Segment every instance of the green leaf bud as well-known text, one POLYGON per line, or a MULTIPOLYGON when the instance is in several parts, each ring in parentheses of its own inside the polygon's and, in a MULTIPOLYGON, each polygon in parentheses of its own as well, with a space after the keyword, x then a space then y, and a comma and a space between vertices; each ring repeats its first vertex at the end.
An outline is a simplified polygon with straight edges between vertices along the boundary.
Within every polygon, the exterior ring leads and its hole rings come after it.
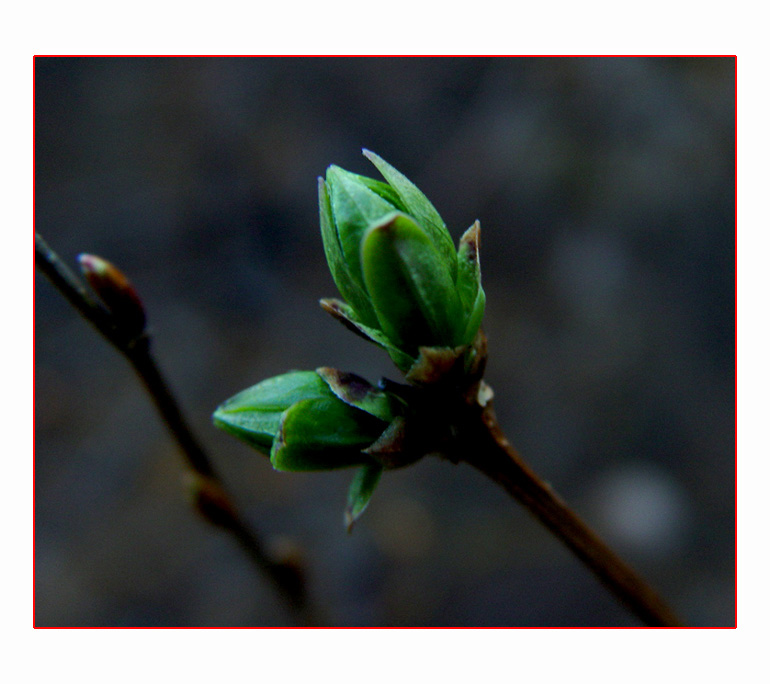
POLYGON ((279 431, 282 415, 291 405, 303 399, 328 397, 330 393, 328 386, 316 373, 308 371, 298 371, 267 379, 237 394, 226 401, 215 411, 213 418, 216 426, 234 435, 262 453, 269 454, 275 436, 279 431))
POLYGON ((216 426, 234 435, 262 453, 269 455, 274 469, 286 471, 324 470, 375 463, 376 459, 364 450, 375 443, 402 408, 399 400, 372 386, 360 377, 327 368, 316 371, 298 371, 268 379, 234 396, 219 407, 213 417, 216 426))
MULTIPOLYGON (((354 308, 358 317, 361 321, 370 326, 377 326, 377 320, 368 295, 365 290, 360 273, 360 266, 358 258, 348 261, 343 250, 343 243, 333 212, 327 184, 319 177, 319 208, 322 237, 327 261, 334 281, 338 289, 347 302, 354 308)), ((347 226, 352 233, 356 227, 347 223, 342 226, 347 226)), ((341 192, 337 190, 338 206, 342 203, 339 197, 341 192)), ((350 245, 351 240, 347 239, 345 244, 350 245)))
MULTIPOLYGON (((397 207, 386 200, 361 181, 360 177, 335 166, 331 166, 327 171, 326 180, 329 196, 332 218, 341 255, 346 268, 345 272, 350 281, 344 283, 344 287, 358 287, 365 290, 360 259, 361 242, 365 233, 370 226, 395 211, 397 207)), ((368 309, 357 311, 364 322, 374 324, 377 320, 370 318, 368 309)), ((351 302, 352 306, 360 307, 360 303, 351 302)))
POLYGON ((322 306, 356 333, 384 347, 398 367, 406 374, 420 356, 423 347, 456 349, 473 343, 483 318, 485 301, 478 262, 478 221, 463 237, 457 253, 443 221, 433 205, 411 181, 376 154, 364 149, 364 154, 382 174, 386 183, 330 166, 325 179, 319 179, 319 211, 324 248, 332 276, 346 303, 322 299, 322 306))

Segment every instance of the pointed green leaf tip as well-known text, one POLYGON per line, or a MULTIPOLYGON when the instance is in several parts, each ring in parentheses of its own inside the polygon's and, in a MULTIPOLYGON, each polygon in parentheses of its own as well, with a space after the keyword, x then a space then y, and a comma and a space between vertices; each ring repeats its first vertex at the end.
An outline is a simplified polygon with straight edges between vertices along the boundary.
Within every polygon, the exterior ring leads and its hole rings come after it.
POLYGON ((395 346, 391 340, 380 329, 364 325, 358 318, 353 309, 346 303, 336 299, 324 299, 320 300, 321 307, 351 331, 364 339, 372 342, 386 350, 397 367, 405 373, 414 364, 415 359, 395 346))
POLYGON ((452 278, 456 278, 456 257, 452 239, 443 220, 435 208, 425 195, 405 176, 379 156, 371 151, 364 149, 362 151, 365 157, 371 161, 399 196, 405 208, 404 213, 411 215, 430 237, 439 253, 446 261, 449 267, 452 278))
POLYGON ((345 524, 348 532, 351 532, 354 524, 360 517, 368 505, 372 495, 381 477, 383 471, 382 467, 376 464, 367 464, 358 470, 349 488, 347 505, 344 514, 345 524))
MULTIPOLYGON (((372 463, 374 459, 362 451, 379 438, 388 425, 389 415, 397 405, 372 386, 365 387, 363 379, 358 378, 358 387, 364 396, 360 409, 352 402, 343 401, 317 372, 309 371, 298 371, 268 379, 234 396, 219 407, 213 417, 215 425, 239 438, 263 454, 269 454, 273 468, 286 471, 325 470, 372 463)), ((334 370, 341 377, 347 375, 334 370)))

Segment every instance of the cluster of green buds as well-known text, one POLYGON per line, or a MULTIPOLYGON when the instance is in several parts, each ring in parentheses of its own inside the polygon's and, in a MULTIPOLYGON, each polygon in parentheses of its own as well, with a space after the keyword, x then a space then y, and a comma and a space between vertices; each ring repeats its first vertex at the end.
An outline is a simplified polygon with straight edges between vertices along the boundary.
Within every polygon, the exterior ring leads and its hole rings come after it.
POLYGON ((359 471, 350 489, 346 518, 349 526, 363 512, 383 470, 404 464, 403 441, 403 418, 406 408, 400 397, 373 386, 361 377, 329 368, 320 368, 315 371, 296 371, 268 379, 235 395, 220 406, 213 415, 215 425, 239 438, 263 454, 268 455, 274 468, 280 471, 317 471, 359 466, 359 471))
MULTIPOLYGON (((485 305, 478 259, 479 229, 478 221, 465 232, 456 251, 444 222, 429 200, 410 180, 378 156, 365 150, 364 154, 383 175, 385 182, 330 166, 318 185, 321 230, 325 252, 333 279, 345 300, 321 299, 322 307, 356 333, 384 348, 409 382, 417 386, 434 385, 451 376, 456 386, 459 371, 478 383, 483 368, 483 336, 479 333, 485 305)), ((349 491, 346 519, 349 528, 363 511, 384 469, 404 466, 425 454, 409 425, 417 412, 404 398, 410 391, 388 391, 354 375, 327 368, 312 371, 298 371, 268 379, 232 397, 215 411, 214 424, 269 456, 274 469, 285 471, 324 470, 355 466, 360 467, 349 491)))
POLYGON ((387 183, 330 166, 325 179, 319 179, 320 222, 325 252, 332 276, 345 301, 322 300, 323 307, 356 332, 386 349, 398 368, 408 374, 424 348, 465 350, 474 343, 484 314, 485 300, 479 265, 479 223, 475 223, 463 234, 457 252, 444 222, 427 197, 406 177, 374 153, 364 150, 364 155, 377 167, 387 183))

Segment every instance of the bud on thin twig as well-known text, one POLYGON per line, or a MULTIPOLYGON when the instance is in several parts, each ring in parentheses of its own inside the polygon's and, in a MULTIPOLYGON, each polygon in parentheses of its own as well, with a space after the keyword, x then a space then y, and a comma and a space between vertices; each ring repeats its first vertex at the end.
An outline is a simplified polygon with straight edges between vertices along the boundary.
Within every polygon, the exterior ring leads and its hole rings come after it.
POLYGON ((113 316, 115 323, 127 334, 136 338, 144 332, 146 324, 146 315, 142 301, 131 283, 121 271, 108 261, 98 256, 90 254, 81 254, 78 258, 81 271, 89 284, 113 316))
POLYGON ((223 527, 234 528, 239 524, 238 516, 229 497, 221 485, 211 478, 190 472, 186 474, 185 479, 192 504, 201 515, 212 524, 223 527))

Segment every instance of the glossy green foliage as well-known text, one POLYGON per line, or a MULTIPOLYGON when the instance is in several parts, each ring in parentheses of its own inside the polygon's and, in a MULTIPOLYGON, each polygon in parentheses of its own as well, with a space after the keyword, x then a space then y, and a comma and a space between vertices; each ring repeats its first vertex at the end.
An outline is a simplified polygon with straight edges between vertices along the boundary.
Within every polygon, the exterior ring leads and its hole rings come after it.
POLYGON ((378 439, 387 427, 396 405, 388 396, 352 374, 342 374, 332 369, 318 369, 335 383, 335 391, 318 371, 298 371, 268 379, 236 395, 221 405, 214 414, 214 424, 271 457, 271 462, 277 470, 296 471, 333 469, 372 462, 372 458, 362 451, 378 439))
MULTIPOLYGON (((443 220, 426 196, 405 176, 373 152, 363 153, 382 174, 384 181, 352 173, 332 164, 318 181, 319 216, 325 254, 333 278, 344 300, 322 299, 320 305, 352 331, 384 348, 414 387, 434 385, 446 378, 457 383, 458 373, 468 372, 479 352, 476 340, 486 306, 479 265, 479 226, 477 221, 462 237, 457 252, 443 220)), ((296 372, 268 379, 238 394, 221 405, 214 414, 215 424, 270 457, 274 469, 285 471, 310 471, 359 466, 349 490, 345 518, 349 529, 366 508, 384 470, 405 467, 425 454, 410 425, 414 409, 404 403, 411 395, 391 384, 388 392, 355 375, 328 368, 296 372)))
POLYGON ((459 343, 461 331, 457 328, 462 319, 459 297, 448 265, 426 233, 412 218, 406 215, 394 213, 369 228, 360 247, 365 284, 382 330, 395 345, 415 357, 419 346, 455 346, 459 343))
POLYGON ((325 179, 319 179, 319 213, 325 252, 332 276, 347 305, 347 310, 338 306, 331 313, 357 332, 386 349, 397 366, 406 373, 415 362, 421 347, 458 347, 472 342, 481 323, 485 302, 478 263, 478 222, 466 232, 457 253, 444 223, 432 204, 410 180, 376 154, 364 149, 364 154, 382 174, 386 183, 346 171, 336 166, 329 166, 325 179))

